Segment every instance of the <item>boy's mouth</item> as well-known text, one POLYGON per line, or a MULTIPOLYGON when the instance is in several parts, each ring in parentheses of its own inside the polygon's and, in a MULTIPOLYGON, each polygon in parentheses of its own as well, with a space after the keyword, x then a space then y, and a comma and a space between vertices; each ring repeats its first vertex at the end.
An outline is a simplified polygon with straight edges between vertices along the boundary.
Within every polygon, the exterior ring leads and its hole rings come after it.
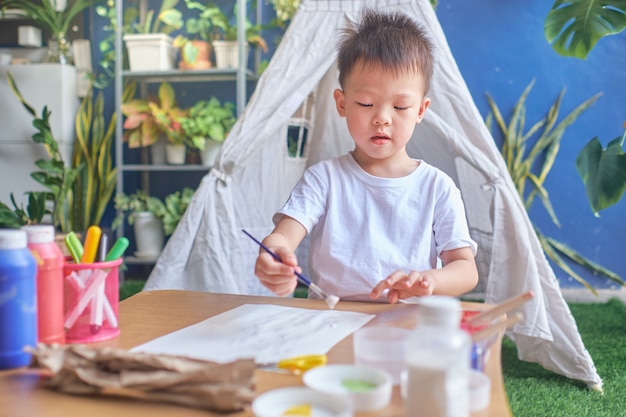
POLYGON ((390 140, 389 136, 383 133, 379 133, 371 137, 372 142, 376 144, 384 144, 388 142, 390 140))

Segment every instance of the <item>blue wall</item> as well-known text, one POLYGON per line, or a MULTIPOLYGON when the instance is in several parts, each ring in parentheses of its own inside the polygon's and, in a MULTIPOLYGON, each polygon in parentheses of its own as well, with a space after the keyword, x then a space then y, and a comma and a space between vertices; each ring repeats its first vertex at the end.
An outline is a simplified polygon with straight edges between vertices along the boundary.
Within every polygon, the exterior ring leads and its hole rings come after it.
MULTIPOLYGON (((588 98, 601 91, 602 96, 569 127, 561 143, 559 154, 545 185, 562 228, 556 227, 538 199, 530 212, 532 220, 544 234, 562 242, 594 261, 626 278, 626 258, 624 248, 626 233, 625 211, 626 197, 616 205, 600 213, 600 218, 594 217, 586 199, 584 187, 575 169, 575 160, 578 153, 590 139, 597 136, 605 147, 610 140, 622 135, 626 112, 626 32, 601 39, 585 60, 557 55, 545 39, 542 25, 554 1, 542 0, 512 1, 490 0, 475 1, 445 0, 439 3, 437 14, 461 72, 483 117, 489 113, 485 92, 492 96, 507 121, 517 100, 532 79, 536 80, 527 101, 527 128, 545 116, 563 88, 566 89, 559 120, 588 98)), ((596 288, 610 288, 616 285, 604 278, 591 276, 587 271, 574 268, 596 288)), ((579 287, 580 285, 558 268, 554 268, 562 287, 579 287)))

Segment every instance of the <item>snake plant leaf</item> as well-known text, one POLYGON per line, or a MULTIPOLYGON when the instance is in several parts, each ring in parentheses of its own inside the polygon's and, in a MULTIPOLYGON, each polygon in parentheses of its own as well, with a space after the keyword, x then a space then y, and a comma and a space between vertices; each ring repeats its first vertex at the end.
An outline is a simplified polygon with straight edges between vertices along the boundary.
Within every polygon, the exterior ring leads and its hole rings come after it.
POLYGON ((626 130, 624 136, 615 138, 604 149, 596 136, 581 150, 577 157, 576 168, 585 186, 587 196, 591 207, 595 215, 599 216, 598 212, 611 206, 618 202, 626 190, 626 155, 623 149, 624 139, 626 135, 626 130))
POLYGON ((619 33, 626 28, 626 2, 622 0, 556 0, 544 23, 544 32, 547 40, 558 54, 565 56, 571 56, 584 59, 602 37, 619 33))

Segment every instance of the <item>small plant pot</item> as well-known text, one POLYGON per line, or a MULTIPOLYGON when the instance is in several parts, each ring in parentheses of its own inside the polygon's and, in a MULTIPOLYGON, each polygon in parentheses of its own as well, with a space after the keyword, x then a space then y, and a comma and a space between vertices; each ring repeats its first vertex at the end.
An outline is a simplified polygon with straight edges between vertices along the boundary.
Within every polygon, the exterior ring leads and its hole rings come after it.
POLYGON ((197 55, 194 61, 192 63, 185 55, 184 48, 181 49, 181 57, 178 64, 179 69, 184 70, 197 70, 208 69, 212 67, 212 63, 210 60, 211 48, 211 44, 206 41, 195 40, 191 42, 192 46, 197 50, 197 55))
POLYGON ((210 167, 214 165, 222 145, 222 142, 217 142, 208 138, 205 142, 205 146, 204 151, 203 149, 201 153, 202 161, 202 165, 210 167))
MULTIPOLYGON (((215 53, 216 63, 216 68, 221 69, 236 69, 239 65, 239 56, 238 41, 215 40, 213 43, 213 48, 215 53)), ((246 43, 245 48, 245 53, 246 61, 243 66, 247 66, 247 57, 248 55, 249 47, 246 43)))
POLYGON ((138 257, 154 259, 158 257, 163 247, 164 241, 164 234, 163 227, 160 220, 151 212, 140 212, 135 215, 134 224, 134 228, 137 250, 134 255, 138 257))
POLYGON ((161 33, 155 33, 153 34, 128 34, 124 35, 124 40, 128 53, 130 71, 162 71, 173 70, 176 56, 176 50, 173 45, 173 39, 168 35, 161 33))
POLYGON ((166 160, 168 164, 177 165, 182 165, 185 163, 186 155, 186 146, 183 144, 178 145, 170 144, 166 144, 166 160))

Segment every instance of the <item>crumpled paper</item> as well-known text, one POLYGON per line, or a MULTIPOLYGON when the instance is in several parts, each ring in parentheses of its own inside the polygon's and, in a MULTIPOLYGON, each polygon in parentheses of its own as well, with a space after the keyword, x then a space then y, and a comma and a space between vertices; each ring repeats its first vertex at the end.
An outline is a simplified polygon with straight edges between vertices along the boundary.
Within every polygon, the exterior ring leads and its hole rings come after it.
POLYGON ((70 394, 97 395, 116 395, 150 401, 168 402, 191 407, 223 412, 239 411, 250 405, 254 395, 254 378, 255 364, 253 359, 241 359, 227 363, 220 363, 179 356, 152 354, 109 348, 94 349, 83 345, 68 345, 64 346, 40 344, 34 349, 29 349, 33 355, 32 368, 48 369, 53 374, 45 383, 47 387, 70 394))

